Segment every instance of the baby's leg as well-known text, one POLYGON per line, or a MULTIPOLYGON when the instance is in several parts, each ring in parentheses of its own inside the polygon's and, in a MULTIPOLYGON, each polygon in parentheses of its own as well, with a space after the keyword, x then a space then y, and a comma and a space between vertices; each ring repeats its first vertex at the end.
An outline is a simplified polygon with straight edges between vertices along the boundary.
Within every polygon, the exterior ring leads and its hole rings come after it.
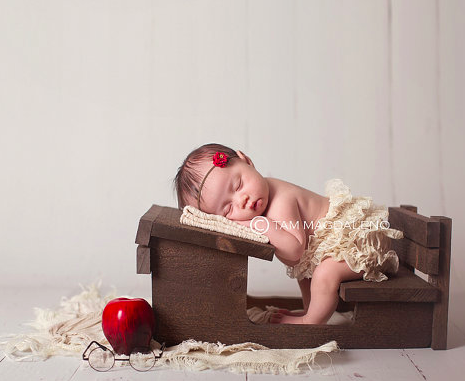
POLYGON ((293 324, 325 324, 335 311, 338 303, 338 290, 341 282, 350 280, 359 279, 363 277, 363 271, 356 273, 351 270, 345 261, 338 262, 330 258, 329 257, 316 267, 312 277, 311 286, 311 298, 309 307, 306 314, 300 317, 296 316, 288 316, 278 313, 273 314, 270 319, 270 323, 293 324))
POLYGON ((280 309, 276 312, 283 314, 283 315, 296 316, 304 316, 307 312, 309 306, 310 300, 310 285, 311 279, 307 278, 305 278, 297 282, 298 283, 301 291, 303 304, 304 309, 303 312, 292 312, 286 309, 280 309))

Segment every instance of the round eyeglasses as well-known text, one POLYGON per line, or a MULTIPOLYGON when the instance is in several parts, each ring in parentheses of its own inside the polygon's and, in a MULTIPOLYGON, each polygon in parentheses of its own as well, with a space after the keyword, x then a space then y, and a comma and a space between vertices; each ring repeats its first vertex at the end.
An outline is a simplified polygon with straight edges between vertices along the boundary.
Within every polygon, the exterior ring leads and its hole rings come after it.
POLYGON ((130 366, 137 371, 144 372, 150 370, 156 363, 157 359, 161 358, 165 348, 165 344, 164 342, 159 350, 159 354, 155 355, 154 351, 147 347, 139 347, 133 349, 128 358, 116 358, 114 353, 108 348, 96 341, 92 341, 85 350, 82 355, 83 360, 88 361, 90 366, 97 371, 104 372, 110 370, 114 365, 116 361, 129 361, 130 366), (94 345, 97 345, 93 349, 89 349, 94 345))

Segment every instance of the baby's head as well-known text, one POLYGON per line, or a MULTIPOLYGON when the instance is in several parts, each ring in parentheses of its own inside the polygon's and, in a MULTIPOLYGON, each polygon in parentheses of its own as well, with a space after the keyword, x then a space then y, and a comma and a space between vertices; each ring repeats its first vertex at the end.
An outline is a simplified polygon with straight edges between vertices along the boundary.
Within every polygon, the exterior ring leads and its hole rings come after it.
POLYGON ((242 153, 220 144, 211 143, 201 146, 190 153, 179 168, 174 181, 178 202, 178 208, 182 209, 185 205, 192 205, 207 213, 222 215, 232 220, 244 221, 263 214, 268 205, 269 195, 268 183, 255 168, 249 157, 242 153), (214 166, 213 157, 216 152, 222 152, 228 157, 225 167, 214 166))

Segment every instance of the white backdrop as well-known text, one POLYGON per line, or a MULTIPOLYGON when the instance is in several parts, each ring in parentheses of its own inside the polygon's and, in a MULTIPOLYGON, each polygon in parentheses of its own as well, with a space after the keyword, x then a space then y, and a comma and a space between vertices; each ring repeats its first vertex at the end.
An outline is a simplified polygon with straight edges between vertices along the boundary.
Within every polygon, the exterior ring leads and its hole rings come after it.
MULTIPOLYGON (((150 287, 149 275, 136 275, 134 240, 139 219, 153 203, 176 207, 172 184, 177 168, 192 149, 204 143, 219 142, 248 153, 264 176, 279 177, 323 194, 325 180, 340 176, 356 195, 371 195, 376 202, 391 206, 414 204, 423 215, 445 215, 453 218, 452 271, 452 310, 465 302, 464 284, 465 258, 463 186, 465 91, 464 1, 419 0, 295 1, 286 0, 202 1, 0 0, 0 141, 1 191, 0 285, 32 286, 86 284, 99 279, 118 288, 150 287)), ((249 269, 249 292, 256 294, 299 294, 296 282, 287 278, 282 263, 252 260, 249 269)))

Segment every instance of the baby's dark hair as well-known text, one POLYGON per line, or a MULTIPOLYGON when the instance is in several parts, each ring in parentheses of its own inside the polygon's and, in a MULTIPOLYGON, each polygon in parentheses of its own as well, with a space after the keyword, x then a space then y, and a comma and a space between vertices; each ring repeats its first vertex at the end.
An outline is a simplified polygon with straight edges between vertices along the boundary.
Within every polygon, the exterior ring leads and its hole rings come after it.
POLYGON ((202 163, 209 162, 213 164, 212 160, 213 156, 217 151, 224 152, 230 159, 239 157, 234 150, 221 144, 214 143, 210 143, 201 146, 192 151, 186 158, 183 163, 178 169, 177 173, 174 180, 174 186, 177 196, 178 208, 183 209, 187 204, 187 197, 190 196, 197 200, 200 184, 203 179, 204 174, 199 171, 199 165, 202 163))

